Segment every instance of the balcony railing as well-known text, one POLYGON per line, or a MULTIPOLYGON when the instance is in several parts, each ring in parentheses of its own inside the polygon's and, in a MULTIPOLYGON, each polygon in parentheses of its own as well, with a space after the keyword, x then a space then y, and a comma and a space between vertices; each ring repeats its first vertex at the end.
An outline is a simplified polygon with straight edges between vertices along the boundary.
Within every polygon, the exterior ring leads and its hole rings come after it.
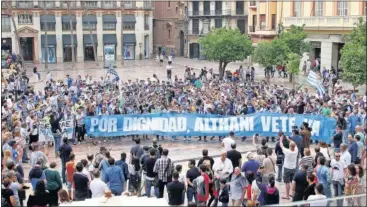
POLYGON ((199 28, 193 28, 193 30, 188 30, 188 34, 191 35, 199 35, 200 31, 199 28))
MULTIPOLYGON (((77 5, 75 1, 69 1, 70 9, 74 9, 78 6, 77 5)), ((67 9, 67 3, 65 1, 61 1, 63 2, 60 2, 60 8, 67 9)))
POLYGON ((117 2, 115 1, 102 1, 102 8, 105 9, 110 9, 117 8, 117 2))
POLYGON ((18 7, 16 8, 34 8, 34 6, 33 1, 26 1, 22 2, 17 2, 16 6, 18 7))
POLYGON ((256 30, 256 28, 255 30, 256 26, 249 26, 248 32, 250 33, 254 33, 256 30))
POLYGON ((90 9, 94 9, 98 8, 98 2, 96 1, 83 1, 85 2, 80 2, 82 3, 82 7, 85 8, 90 9))
POLYGON ((55 8, 55 2, 53 1, 39 1, 39 7, 42 8, 55 8))
POLYGON ((324 28, 322 27, 328 28, 333 27, 352 28, 354 27, 354 23, 357 23, 359 18, 362 17, 365 19, 367 18, 363 16, 343 16, 341 17, 337 16, 334 16, 330 17, 285 17, 284 20, 283 26, 285 27, 289 27, 292 25, 305 25, 305 28, 312 28, 316 27, 320 29, 324 28))
POLYGON ((144 1, 143 6, 144 9, 152 9, 152 3, 149 1, 144 1))
POLYGON ((134 2, 129 1, 131 2, 124 2, 123 6, 124 4, 124 9, 131 9, 135 7, 136 6, 132 3, 134 2))
POLYGON ((188 11, 188 15, 189 17, 204 16, 226 16, 231 15, 231 10, 206 10, 202 11, 188 11))

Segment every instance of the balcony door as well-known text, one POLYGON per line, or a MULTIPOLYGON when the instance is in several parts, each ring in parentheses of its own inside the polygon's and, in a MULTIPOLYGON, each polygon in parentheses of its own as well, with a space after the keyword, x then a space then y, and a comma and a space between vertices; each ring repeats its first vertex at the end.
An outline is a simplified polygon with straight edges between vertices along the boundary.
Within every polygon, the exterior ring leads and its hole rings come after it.
POLYGON ((194 1, 192 2, 193 6, 193 15, 198 15, 199 13, 199 1, 194 1))
POLYGON ((221 15, 222 13, 222 1, 216 1, 215 4, 215 11, 216 15, 221 15))
POLYGON ((204 1, 204 15, 210 15, 210 1, 204 1))

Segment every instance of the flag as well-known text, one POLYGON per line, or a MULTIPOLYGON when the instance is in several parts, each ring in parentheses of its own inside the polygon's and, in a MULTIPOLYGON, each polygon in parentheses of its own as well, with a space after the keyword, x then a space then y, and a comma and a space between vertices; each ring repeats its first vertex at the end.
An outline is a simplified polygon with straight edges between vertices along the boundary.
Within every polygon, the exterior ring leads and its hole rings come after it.
POLYGON ((107 72, 107 74, 110 74, 115 76, 115 79, 118 83, 119 79, 120 79, 118 74, 116 70, 112 67, 110 67, 107 72))
POLYGON ((317 89, 317 90, 321 95, 325 93, 325 89, 321 83, 318 76, 315 72, 311 71, 310 71, 308 76, 307 78, 307 82, 312 86, 317 89))

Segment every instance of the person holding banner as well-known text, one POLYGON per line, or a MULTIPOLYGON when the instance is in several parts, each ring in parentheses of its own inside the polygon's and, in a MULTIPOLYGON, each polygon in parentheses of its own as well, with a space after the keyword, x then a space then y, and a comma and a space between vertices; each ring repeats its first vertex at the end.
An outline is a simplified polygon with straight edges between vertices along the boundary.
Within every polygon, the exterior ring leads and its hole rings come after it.
POLYGON ((50 119, 51 131, 54 137, 55 143, 55 153, 57 154, 59 150, 59 146, 61 141, 61 130, 60 123, 59 123, 63 117, 63 111, 57 119, 55 116, 55 114, 51 114, 50 117, 50 119))

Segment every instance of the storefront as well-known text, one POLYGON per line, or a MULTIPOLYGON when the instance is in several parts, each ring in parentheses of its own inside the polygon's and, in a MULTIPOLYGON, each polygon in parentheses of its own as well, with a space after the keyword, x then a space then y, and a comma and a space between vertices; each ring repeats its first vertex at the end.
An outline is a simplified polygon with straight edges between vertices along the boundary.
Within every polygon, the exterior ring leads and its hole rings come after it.
POLYGON ((124 57, 124 59, 128 60, 132 60, 135 59, 135 54, 136 38, 135 34, 123 34, 123 42, 122 53, 124 57))
POLYGON ((84 60, 87 61, 94 61, 96 56, 96 54, 94 54, 93 44, 93 42, 96 49, 97 50, 98 41, 97 36, 96 34, 92 34, 93 41, 92 43, 91 35, 89 34, 85 34, 83 35, 84 47, 84 60))
POLYGON ((56 35, 47 35, 47 46, 46 43, 46 35, 41 35, 42 54, 42 63, 45 63, 47 58, 47 62, 50 63, 56 63, 56 44, 57 46, 56 39, 56 35))
POLYGON ((104 34, 103 37, 103 41, 104 45, 103 49, 104 53, 104 60, 107 61, 115 61, 116 59, 116 46, 117 42, 116 35, 114 34, 104 34))
POLYGON ((72 35, 64 35, 62 36, 63 40, 63 52, 64 62, 71 62, 72 60, 72 40, 73 38, 74 52, 75 61, 77 61, 77 44, 78 46, 77 40, 77 36, 75 35, 74 34, 72 39, 71 36, 72 35))

